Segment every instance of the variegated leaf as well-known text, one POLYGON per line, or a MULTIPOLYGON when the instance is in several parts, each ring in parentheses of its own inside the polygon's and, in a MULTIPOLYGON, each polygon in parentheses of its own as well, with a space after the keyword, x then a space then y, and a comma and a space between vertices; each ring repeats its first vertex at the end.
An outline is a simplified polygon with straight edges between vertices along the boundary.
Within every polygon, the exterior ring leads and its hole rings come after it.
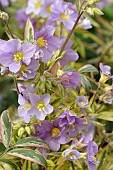
POLYGON ((5 147, 8 148, 11 142, 12 134, 12 127, 10 119, 9 114, 7 110, 5 110, 1 115, 0 123, 1 135, 2 141, 5 147))

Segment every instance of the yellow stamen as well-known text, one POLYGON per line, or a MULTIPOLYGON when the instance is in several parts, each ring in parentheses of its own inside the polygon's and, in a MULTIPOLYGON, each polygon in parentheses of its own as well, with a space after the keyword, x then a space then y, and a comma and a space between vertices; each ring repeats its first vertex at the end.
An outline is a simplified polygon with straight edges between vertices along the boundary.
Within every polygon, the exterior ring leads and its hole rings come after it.
POLYGON ((52 133, 52 137, 57 138, 58 138, 58 136, 60 132, 61 131, 57 128, 53 128, 51 132, 52 133))
POLYGON ((47 6, 47 12, 50 13, 51 13, 51 11, 50 6, 47 6))
POLYGON ((14 61, 18 63, 19 62, 22 60, 24 60, 24 58, 25 58, 23 53, 22 52, 18 52, 14 54, 14 61))
POLYGON ((60 17, 64 20, 69 20, 69 16, 65 14, 61 13, 63 14, 60 14, 60 17))
POLYGON ((44 110, 46 106, 44 102, 43 101, 39 101, 38 103, 37 101, 36 108, 40 111, 44 110))
POLYGON ((44 37, 39 37, 37 40, 38 45, 40 48, 45 47, 47 47, 47 40, 44 40, 44 37))
POLYGON ((35 3, 35 8, 37 9, 41 6, 41 2, 39 1, 35 3))

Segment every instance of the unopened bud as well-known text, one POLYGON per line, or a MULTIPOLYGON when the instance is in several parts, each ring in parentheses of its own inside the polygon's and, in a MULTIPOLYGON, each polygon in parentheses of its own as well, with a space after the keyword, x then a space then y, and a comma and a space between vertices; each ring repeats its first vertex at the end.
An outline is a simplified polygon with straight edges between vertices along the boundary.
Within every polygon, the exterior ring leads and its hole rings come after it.
POLYGON ((104 13, 98 8, 93 8, 94 13, 98 15, 103 15, 104 13))
POLYGON ((20 137, 24 134, 25 130, 24 127, 21 127, 18 131, 18 137, 20 137))
POLYGON ((26 132, 30 135, 31 134, 31 130, 30 127, 26 126, 25 129, 26 132))
POLYGON ((30 125, 31 132, 35 133, 35 129, 33 125, 30 125))
POLYGON ((2 20, 6 25, 8 23, 9 17, 9 16, 6 12, 0 11, 0 20, 2 20))

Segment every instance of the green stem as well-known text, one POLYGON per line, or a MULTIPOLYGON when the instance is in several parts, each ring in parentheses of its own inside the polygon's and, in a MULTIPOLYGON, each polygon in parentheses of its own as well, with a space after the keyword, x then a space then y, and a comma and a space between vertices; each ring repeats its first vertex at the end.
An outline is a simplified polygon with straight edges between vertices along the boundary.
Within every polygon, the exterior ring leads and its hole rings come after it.
POLYGON ((14 37, 12 33, 8 24, 6 26, 12 38, 14 39, 14 37))
POLYGON ((99 85, 95 94, 93 100, 91 104, 91 108, 94 103, 97 96, 97 93, 100 87, 100 85, 99 85))
POLYGON ((17 92, 18 95, 19 93, 19 91, 16 78, 14 77, 16 76, 13 76, 14 82, 17 92))
POLYGON ((72 168, 72 170, 75 170, 74 165, 72 161, 70 161, 72 168))
POLYGON ((69 33, 64 43, 61 48, 60 52, 58 56, 58 58, 61 56, 66 46, 74 31, 77 25, 79 20, 83 13, 83 10, 78 17, 72 29, 69 33))
POLYGON ((95 113, 98 113, 99 111, 102 107, 104 103, 103 103, 96 109, 95 113))

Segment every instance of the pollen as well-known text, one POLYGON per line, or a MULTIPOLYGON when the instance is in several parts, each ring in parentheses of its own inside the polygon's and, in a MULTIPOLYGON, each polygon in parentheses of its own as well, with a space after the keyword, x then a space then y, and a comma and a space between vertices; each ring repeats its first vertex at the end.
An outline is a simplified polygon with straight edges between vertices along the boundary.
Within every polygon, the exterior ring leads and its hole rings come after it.
POLYGON ((41 2, 39 1, 35 3, 35 8, 37 9, 41 6, 41 2))
POLYGON ((65 14, 61 13, 63 14, 60 14, 60 17, 64 20, 69 20, 69 16, 65 14))
POLYGON ((38 45, 40 48, 45 47, 47 47, 48 43, 47 45, 47 40, 44 39, 44 37, 39 37, 37 40, 38 45))
POLYGON ((37 101, 36 107, 39 111, 43 111, 44 110, 46 106, 44 102, 43 101, 39 101, 38 103, 37 101))
POLYGON ((60 132, 61 131, 57 128, 53 128, 51 132, 52 133, 52 137, 57 138, 58 138, 58 136, 60 132))
POLYGON ((27 101, 26 104, 26 109, 30 109, 31 105, 31 103, 30 105, 27 101))
POLYGON ((23 53, 22 52, 18 52, 14 54, 14 61, 18 63, 22 60, 24 60, 24 58, 25 58, 23 53))
POLYGON ((50 6, 47 6, 47 12, 50 13, 51 13, 51 11, 50 6))

